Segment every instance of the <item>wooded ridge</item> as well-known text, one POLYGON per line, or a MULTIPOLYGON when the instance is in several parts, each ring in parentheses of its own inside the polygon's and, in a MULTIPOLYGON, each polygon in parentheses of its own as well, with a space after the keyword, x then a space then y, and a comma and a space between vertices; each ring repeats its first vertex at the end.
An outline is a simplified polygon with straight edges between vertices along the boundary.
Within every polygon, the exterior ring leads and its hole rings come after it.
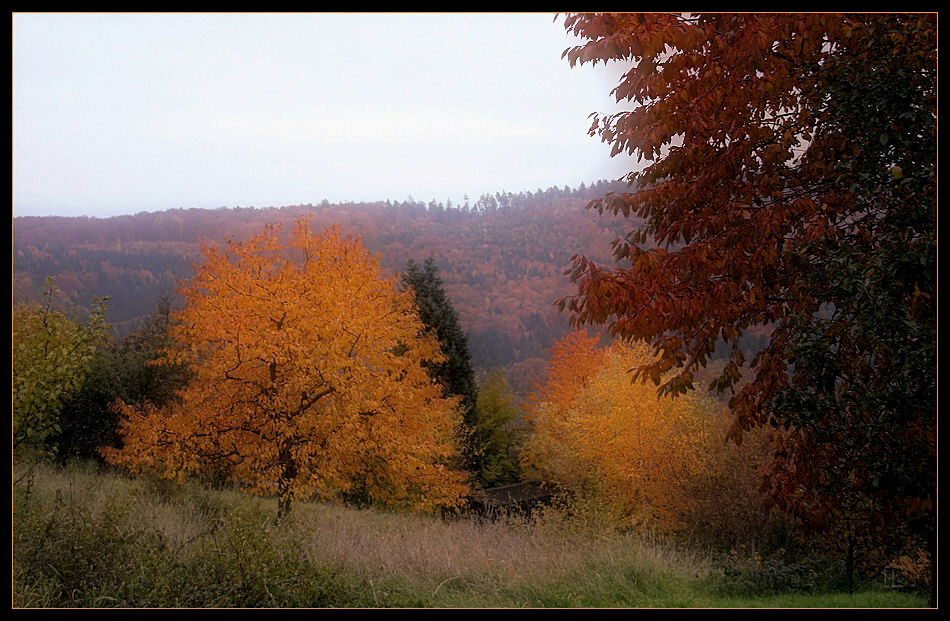
MULTIPOLYGON (((176 291, 179 280, 192 278, 202 243, 214 244, 247 238, 267 222, 288 225, 301 214, 310 213, 315 231, 335 223, 345 233, 359 235, 368 249, 379 256, 385 273, 401 273, 409 260, 420 262, 432 254, 467 335, 474 362, 479 369, 522 366, 526 376, 542 367, 547 348, 568 328, 566 315, 559 313, 552 303, 572 290, 564 272, 575 254, 583 254, 595 261, 609 261, 612 242, 630 221, 584 210, 586 203, 607 193, 626 190, 625 183, 599 181, 588 186, 517 193, 500 192, 460 204, 408 200, 367 203, 313 204, 261 208, 175 209, 106 218, 72 217, 13 217, 13 274, 15 303, 39 300, 47 277, 53 276, 62 303, 77 316, 83 314, 93 298, 109 296, 107 319, 119 337, 137 328, 154 309, 159 297, 176 291)), ((519 369, 509 369, 512 382, 519 383, 519 369)), ((527 376, 515 387, 525 390, 531 387, 527 376)))

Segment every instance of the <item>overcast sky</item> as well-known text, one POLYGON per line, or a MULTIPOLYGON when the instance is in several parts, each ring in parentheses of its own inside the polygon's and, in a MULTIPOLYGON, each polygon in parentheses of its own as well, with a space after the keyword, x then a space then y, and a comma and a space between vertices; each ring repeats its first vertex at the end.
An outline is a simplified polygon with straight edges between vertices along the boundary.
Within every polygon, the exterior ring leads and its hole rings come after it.
POLYGON ((609 159, 609 147, 587 133, 590 113, 616 110, 609 93, 620 71, 587 66, 571 69, 560 53, 575 43, 552 13, 470 14, 17 14, 13 15, 13 155, 14 215, 72 215, 107 216, 173 208, 260 207, 329 201, 452 200, 505 190, 515 192, 617 178, 633 164, 609 159))

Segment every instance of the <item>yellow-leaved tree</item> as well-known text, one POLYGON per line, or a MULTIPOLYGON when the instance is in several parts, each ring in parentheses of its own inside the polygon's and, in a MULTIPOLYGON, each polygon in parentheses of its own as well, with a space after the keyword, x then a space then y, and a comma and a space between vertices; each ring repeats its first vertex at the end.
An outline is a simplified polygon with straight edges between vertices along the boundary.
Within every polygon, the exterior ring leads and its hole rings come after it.
POLYGON ((599 503, 617 525, 667 533, 680 527, 690 505, 689 484, 702 471, 713 447, 717 405, 712 399, 694 392, 676 398, 658 396, 655 385, 632 380, 630 370, 653 359, 650 348, 641 344, 615 344, 607 348, 594 348, 591 340, 577 335, 566 338, 555 350, 548 382, 564 382, 564 369, 572 381, 543 387, 530 409, 534 432, 522 455, 525 467, 543 481, 551 482, 599 503))
POLYGON ((229 242, 224 250, 205 246, 205 260, 183 292, 187 305, 177 313, 172 335, 175 344, 165 353, 164 362, 190 364, 196 374, 175 403, 161 409, 116 404, 121 414, 122 448, 103 448, 103 456, 112 463, 174 479, 214 469, 242 482, 253 493, 278 496, 278 519, 287 515, 294 499, 309 498, 318 493, 325 499, 350 492, 355 484, 375 501, 427 510, 456 504, 466 491, 463 475, 447 466, 458 452, 453 439, 459 420, 458 398, 443 398, 441 387, 434 383, 422 363, 442 360, 437 341, 426 336, 409 293, 399 292, 395 278, 382 279, 378 260, 366 251, 359 239, 341 235, 336 226, 314 235, 307 218, 300 218, 287 244, 281 240, 280 227, 273 224, 245 243, 229 242))

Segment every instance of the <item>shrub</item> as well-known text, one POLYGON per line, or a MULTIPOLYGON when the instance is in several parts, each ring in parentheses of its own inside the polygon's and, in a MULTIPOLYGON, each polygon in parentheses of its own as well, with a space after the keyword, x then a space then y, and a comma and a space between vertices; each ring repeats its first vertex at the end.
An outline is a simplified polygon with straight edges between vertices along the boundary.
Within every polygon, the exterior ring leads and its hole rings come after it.
POLYGON ((839 566, 827 559, 815 556, 799 557, 786 554, 782 549, 767 557, 755 556, 751 558, 746 554, 733 550, 730 554, 720 557, 716 564, 722 573, 710 579, 716 591, 724 594, 753 596, 786 593, 814 593, 827 592, 841 586, 844 580, 839 566))
POLYGON ((294 542, 295 531, 275 526, 272 513, 259 505, 227 506, 220 493, 192 487, 155 487, 100 475, 77 479, 74 472, 71 477, 38 483, 31 473, 14 488, 14 607, 221 607, 336 607, 368 604, 360 581, 331 566, 312 562, 294 542))

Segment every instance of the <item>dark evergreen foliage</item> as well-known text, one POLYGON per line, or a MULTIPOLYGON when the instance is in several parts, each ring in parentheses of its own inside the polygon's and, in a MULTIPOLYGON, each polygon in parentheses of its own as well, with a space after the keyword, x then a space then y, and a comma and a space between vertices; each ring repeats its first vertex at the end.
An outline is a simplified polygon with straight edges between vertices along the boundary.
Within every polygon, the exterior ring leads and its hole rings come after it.
POLYGON ((482 468, 482 451, 479 445, 479 437, 475 432, 478 426, 477 387, 466 335, 460 325, 458 316, 444 289, 434 258, 430 255, 421 266, 411 259, 402 278, 403 285, 414 292, 416 304, 422 323, 438 338, 446 361, 429 366, 430 375, 442 385, 446 396, 457 395, 461 397, 461 406, 463 411, 462 452, 465 467, 481 481, 483 477, 482 468))
POLYGON ((78 393, 64 405, 61 416, 61 432, 54 440, 57 446, 57 458, 64 463, 73 459, 99 459, 98 449, 103 446, 120 446, 117 432, 118 416, 109 406, 118 398, 128 403, 151 403, 156 406, 162 406, 175 398, 175 391, 183 386, 190 378, 190 372, 183 366, 153 364, 168 343, 172 306, 171 297, 163 294, 156 309, 142 328, 117 341, 112 341, 99 350, 88 375, 78 393))

